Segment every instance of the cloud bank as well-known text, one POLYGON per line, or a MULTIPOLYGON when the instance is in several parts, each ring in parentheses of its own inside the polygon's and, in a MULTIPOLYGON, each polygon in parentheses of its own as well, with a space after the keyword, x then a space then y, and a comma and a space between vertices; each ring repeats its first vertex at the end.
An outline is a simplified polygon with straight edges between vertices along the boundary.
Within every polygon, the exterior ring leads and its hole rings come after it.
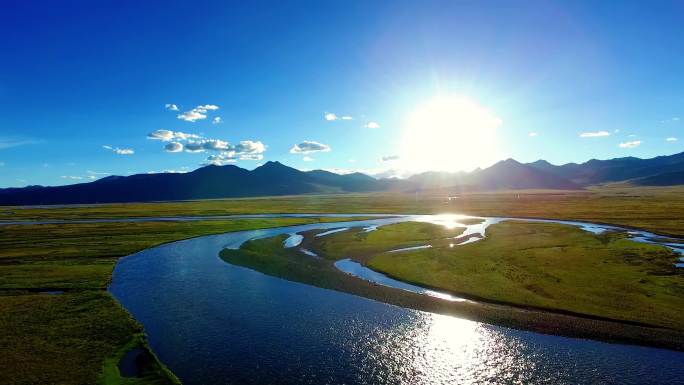
POLYGON ((190 134, 181 132, 176 132, 164 129, 159 129, 148 134, 147 137, 149 139, 155 140, 170 141, 175 140, 200 139, 200 136, 194 134, 190 134))

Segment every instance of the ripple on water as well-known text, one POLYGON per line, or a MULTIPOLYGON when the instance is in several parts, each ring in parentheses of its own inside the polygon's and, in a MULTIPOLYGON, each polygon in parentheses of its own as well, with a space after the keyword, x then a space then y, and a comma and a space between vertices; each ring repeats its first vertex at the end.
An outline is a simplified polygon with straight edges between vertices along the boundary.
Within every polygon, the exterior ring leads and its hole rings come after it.
MULTIPOLYGON (((283 280, 225 263, 217 255, 225 246, 236 247, 250 239, 312 230, 338 228, 340 224, 315 224, 295 227, 241 232, 196 238, 149 249, 120 260, 115 269, 110 291, 144 325, 153 351, 186 385, 224 383, 250 384, 415 384, 424 385, 462 384, 604 384, 681 383, 684 376, 684 354, 679 352, 561 337, 514 330, 451 317, 405 309, 360 297, 283 280)), ((392 223, 382 220, 343 224, 347 226, 363 226, 392 223)))

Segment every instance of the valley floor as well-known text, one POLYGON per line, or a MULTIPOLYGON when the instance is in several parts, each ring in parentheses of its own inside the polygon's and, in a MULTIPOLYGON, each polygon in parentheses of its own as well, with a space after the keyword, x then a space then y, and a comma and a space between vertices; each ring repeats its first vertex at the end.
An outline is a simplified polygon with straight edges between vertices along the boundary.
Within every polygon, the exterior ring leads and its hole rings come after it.
POLYGON ((0 225, 0 348, 0 384, 172 384, 178 381, 152 356, 139 368, 140 378, 122 378, 117 367, 119 359, 128 350, 141 346, 148 353, 142 328, 114 299, 106 290, 115 264, 118 258, 164 243, 197 236, 243 230, 284 226, 340 219, 312 218, 279 218, 275 219, 248 219, 225 221, 114 223, 59 225, 0 225))
MULTIPOLYGON (((163 243, 206 234, 316 222, 319 218, 282 218, 278 219, 242 219, 187 222, 157 222, 39 225, 0 225, 0 327, 4 331, 0 337, 0 383, 24 384, 41 383, 85 384, 90 383, 174 383, 174 378, 154 359, 144 370, 145 377, 134 381, 120 377, 112 358, 120 356, 125 348, 145 343, 140 337, 141 328, 105 291, 117 258, 163 243)), ((464 195, 454 193, 335 195, 260 198, 206 201, 34 208, 0 207, 0 221, 55 219, 81 219, 174 216, 178 215, 199 216, 263 213, 443 213, 448 212, 488 216, 540 217, 583 220, 635 227, 658 233, 684 236, 684 188, 603 188, 580 192, 535 191, 464 195)), ((378 299, 409 307, 418 299, 391 300, 392 294, 378 294, 378 299)), ((523 319, 529 325, 550 325, 554 320, 542 315, 523 319)), ((438 311, 435 304, 424 304, 425 310, 438 311)), ((430 284, 419 277, 403 277, 409 280, 430 284)), ((383 269, 382 260, 376 260, 376 268, 383 269)), ((658 338, 645 332, 644 338, 658 338)))
POLYGON ((451 212, 470 215, 565 219, 606 223, 642 229, 657 233, 684 236, 684 186, 668 187, 639 187, 606 186, 577 191, 537 190, 470 194, 462 194, 457 191, 432 191, 428 193, 389 193, 287 196, 237 199, 172 202, 17 208, 13 207, 0 207, 0 221, 55 219, 80 219, 183 216, 189 215, 202 216, 237 214, 284 213, 379 213, 434 214, 451 212))
POLYGON ((465 228, 446 229, 439 225, 416 222, 407 222, 385 226, 370 232, 355 228, 320 237, 315 231, 305 233, 301 247, 283 248, 284 236, 249 241, 238 250, 225 250, 220 254, 227 262, 254 269, 270 275, 419 309, 459 315, 480 321, 551 333, 682 349, 684 345, 684 271, 674 266, 680 255, 662 246, 640 243, 627 239, 624 233, 591 234, 574 226, 560 224, 505 221, 488 227, 486 239, 458 246, 466 240, 457 237, 465 228), (398 280, 477 301, 449 302, 430 296, 418 295, 368 282, 338 270, 332 262, 350 258, 398 280), (427 244, 432 247, 409 250, 405 248, 427 244), (302 248, 314 253, 317 257, 300 252, 302 248))

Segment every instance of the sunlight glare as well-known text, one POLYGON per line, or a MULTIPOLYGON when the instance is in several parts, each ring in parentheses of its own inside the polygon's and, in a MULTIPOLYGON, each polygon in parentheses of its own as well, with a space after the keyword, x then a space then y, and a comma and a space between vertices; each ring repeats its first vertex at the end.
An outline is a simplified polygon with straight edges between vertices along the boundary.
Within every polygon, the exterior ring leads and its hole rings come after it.
POLYGON ((499 154, 495 130, 502 124, 502 120, 473 100, 461 96, 437 97, 420 106, 408 117, 402 141, 402 168, 416 172, 430 170, 453 171, 463 170, 467 171, 492 164, 498 160, 499 154))

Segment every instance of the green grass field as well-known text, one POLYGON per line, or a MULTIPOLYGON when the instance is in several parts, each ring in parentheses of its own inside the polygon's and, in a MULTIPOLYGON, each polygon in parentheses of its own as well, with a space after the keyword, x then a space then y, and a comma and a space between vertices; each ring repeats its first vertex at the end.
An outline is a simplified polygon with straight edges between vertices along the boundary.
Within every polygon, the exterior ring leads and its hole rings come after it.
POLYGON ((684 330, 684 272, 673 267, 679 255, 662 246, 639 243, 625 239, 623 234, 610 233, 595 235, 572 226, 544 223, 525 223, 510 221, 491 226, 485 240, 461 246, 450 247, 446 243, 434 242, 432 248, 398 253, 380 253, 366 260, 369 267, 405 281, 494 301, 570 312, 684 330))
MULTIPOLYGON (((573 226, 559 224, 507 221, 490 227, 485 240, 461 246, 450 246, 457 242, 450 238, 462 233, 462 228, 448 230, 438 225, 410 222, 385 226, 366 234, 358 228, 321 237, 313 237, 313 233, 306 234, 303 246, 324 258, 334 260, 350 257, 397 279, 482 300, 558 311, 675 329, 684 331, 684 272, 673 267, 679 255, 662 246, 639 243, 627 239, 621 233, 592 234, 573 226), (395 253, 386 251, 428 243, 433 248, 395 253)), ((312 261, 295 250, 282 250, 282 239, 272 238, 247 243, 240 251, 227 251, 222 255, 229 262, 253 268, 265 273, 331 288, 334 274, 331 262, 321 259, 312 261), (315 276, 317 281, 312 281, 306 276, 315 276)))
MULTIPOLYGON (((264 219, 212 220, 193 222, 162 222, 0 226, 0 327, 4 331, 0 338, 0 383, 17 384, 53 383, 67 384, 170 383, 174 379, 154 359, 145 370, 143 379, 121 379, 115 364, 128 347, 143 344, 140 325, 127 314, 106 291, 114 265, 120 257, 162 243, 206 234, 314 222, 319 219, 303 219, 264 219), (65 291, 60 295, 40 294, 52 290, 65 291)), ((451 201, 446 200, 447 193, 421 194, 314 195, 310 196, 113 205, 53 208, 0 207, 0 220, 81 219, 192 215, 203 216, 252 213, 448 213, 503 216, 545 217, 594 221, 642 228, 663 234, 684 235, 684 188, 604 188, 578 192, 546 192, 536 191, 462 195, 451 201)), ((450 234, 426 227, 408 232, 400 231, 384 240, 373 238, 381 233, 371 235, 360 256, 373 256, 390 246, 408 247, 450 234)), ((361 286, 346 277, 334 284, 346 291, 407 307, 420 303, 420 309, 438 311, 439 307, 415 296, 396 297, 391 291, 369 285, 361 286)), ((285 263, 304 282, 324 287, 337 278, 337 272, 329 269, 324 276, 313 275, 309 260, 301 260, 299 265, 291 265, 290 257, 281 255, 275 266, 272 259, 263 258, 259 269, 269 269, 273 275, 282 274, 285 263)), ((351 242, 346 232, 333 238, 323 237, 330 258, 339 258, 351 242)), ((678 277, 641 272, 648 282, 637 285, 642 289, 655 290, 664 288, 660 282, 678 277)), ((652 264, 639 258, 627 265, 632 269, 643 268, 652 264)), ((393 274, 403 274, 382 266, 382 259, 375 259, 373 263, 393 274)), ((480 309, 460 309, 458 314, 478 313, 480 309)), ((533 297, 541 307, 551 298, 533 297)), ((405 276, 404 279, 419 281, 426 278, 405 276)), ((673 324, 680 322, 676 318, 662 318, 673 324)), ((495 316, 480 319, 498 321, 495 316)), ((245 266, 255 261, 243 259, 245 266)), ((629 295, 639 299, 638 291, 629 295)), ((249 242, 249 247, 262 247, 249 242)), ((610 240, 618 245, 620 239, 610 240)), ((450 290, 462 290, 454 286, 450 290)))
POLYGON ((560 219, 570 219, 609 223, 640 228, 665 234, 684 236, 684 187, 612 187, 608 186, 579 191, 521 191, 469 194, 460 194, 456 191, 445 191, 415 194, 391 193, 295 196, 137 204, 118 204, 78 207, 54 208, 26 208, 6 207, 0 209, 0 220, 67 219, 196 215, 206 216, 213 215, 262 213, 441 213, 449 212, 473 215, 490 216, 540 217, 560 219), (459 196, 449 201, 446 196, 459 196))
POLYGON ((154 359, 143 370, 144 377, 132 379, 120 377, 117 367, 118 359, 128 349, 145 344, 141 337, 142 327, 105 291, 117 258, 163 243, 195 236, 259 228, 283 226, 332 220, 323 218, 248 219, 224 221, 113 223, 58 225, 0 226, 0 331, 0 384, 167 384, 175 382, 172 375, 154 359), (65 291, 58 295, 43 294, 42 291, 65 291))

